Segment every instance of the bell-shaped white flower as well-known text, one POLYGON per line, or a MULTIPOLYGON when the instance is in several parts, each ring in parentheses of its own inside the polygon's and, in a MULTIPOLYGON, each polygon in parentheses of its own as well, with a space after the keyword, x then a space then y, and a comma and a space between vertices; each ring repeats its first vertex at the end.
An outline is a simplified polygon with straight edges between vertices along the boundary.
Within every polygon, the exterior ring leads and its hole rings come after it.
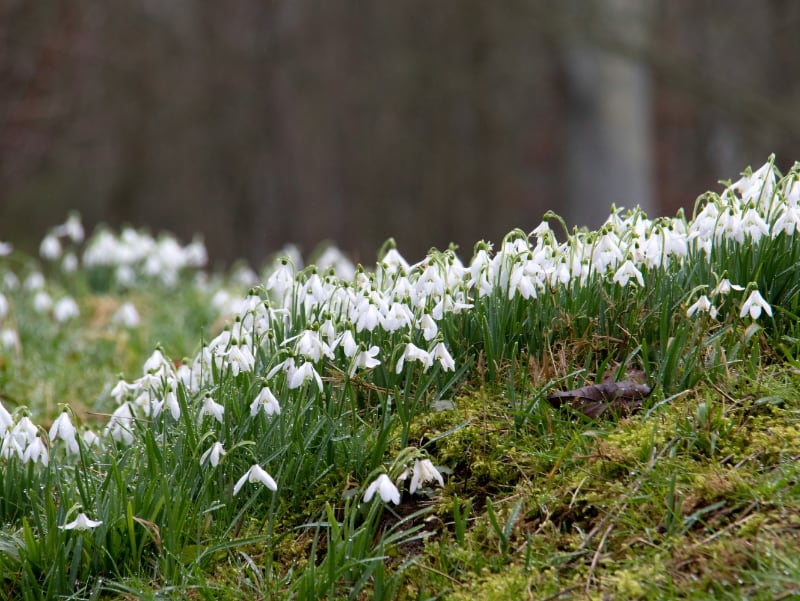
POLYGON ((248 470, 236 483, 233 490, 233 495, 236 496, 246 482, 254 483, 258 482, 265 486, 272 491, 277 491, 277 482, 262 468, 257 464, 253 464, 248 470))
POLYGON ((752 319, 758 319, 760 316, 763 309, 771 318, 773 314, 771 307, 757 290, 753 290, 742 306, 740 317, 743 318, 749 313, 752 319))
POLYGON ((73 454, 79 454, 79 447, 76 435, 76 430, 70 419, 68 411, 63 411, 53 423, 49 431, 49 436, 51 443, 57 439, 61 439, 66 443, 68 451, 73 454))
POLYGON ((615 273, 613 277, 613 281, 623 287, 627 285, 629 281, 633 276, 640 286, 644 286, 643 277, 641 273, 636 267, 631 260, 626 260, 622 265, 615 273))
POLYGON ((352 377, 357 369, 370 369, 381 364, 381 361, 375 358, 380 350, 378 346, 373 346, 366 350, 362 350, 355 356, 350 369, 349 376, 352 377))
POLYGON ((226 455, 226 452, 221 442, 215 442, 211 447, 204 452, 200 459, 200 464, 204 465, 208 459, 212 467, 217 467, 222 456, 226 455))
POLYGON ((60 529, 67 530, 76 530, 83 531, 93 529, 101 525, 104 522, 90 519, 85 513, 82 512, 78 514, 75 520, 59 527, 60 529))
POLYGON ((310 380, 314 380, 320 392, 323 388, 322 380, 320 376, 314 368, 312 363, 306 362, 295 368, 291 371, 287 373, 287 384, 290 389, 298 388, 310 380))
POLYGON ((432 364, 434 359, 432 355, 426 351, 409 342, 406 345, 404 351, 398 360, 395 370, 398 375, 402 372, 405 361, 419 361, 423 363, 425 372, 432 364))
POLYGON ((379 475, 367 488, 363 498, 365 502, 370 502, 377 491, 381 499, 386 503, 391 502, 398 506, 400 502, 400 494, 398 489, 388 476, 384 473, 379 475))
POLYGON ((427 482, 438 482, 440 486, 444 485, 443 479, 441 474, 432 463, 430 459, 424 459, 416 461, 412 469, 412 476, 409 489, 410 493, 414 494, 417 489, 423 484, 427 482))
POLYGON ((706 295, 702 295, 696 302, 687 309, 687 317, 691 318, 696 312, 709 313, 712 318, 716 318, 717 310, 706 295))
POLYGON ((269 388, 264 386, 249 407, 251 416, 255 416, 261 409, 268 416, 275 414, 279 415, 281 411, 280 405, 277 399, 269 388))
POLYGON ((198 415, 198 424, 202 422, 203 417, 206 415, 210 415, 220 423, 224 423, 224 406, 214 401, 212 397, 206 396, 203 402, 203 404, 198 415))
POLYGON ((62 323, 79 316, 80 312, 76 301, 70 297, 66 297, 56 302, 53 308, 53 316, 57 322, 62 323))
POLYGON ((444 371, 455 371, 455 364, 453 359, 443 342, 438 342, 431 351, 432 360, 438 360, 441 366, 444 371))

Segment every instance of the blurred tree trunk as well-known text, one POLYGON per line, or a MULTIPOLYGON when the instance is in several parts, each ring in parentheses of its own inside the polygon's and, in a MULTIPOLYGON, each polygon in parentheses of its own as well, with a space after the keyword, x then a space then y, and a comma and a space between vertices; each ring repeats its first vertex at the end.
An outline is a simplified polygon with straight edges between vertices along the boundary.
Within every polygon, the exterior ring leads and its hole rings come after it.
POLYGON ((629 47, 640 47, 648 35, 655 0, 595 0, 591 2, 568 3, 566 10, 583 13, 572 17, 579 26, 579 31, 569 36, 564 55, 567 91, 565 162, 565 177, 566 207, 564 216, 570 225, 597 227, 608 217, 611 204, 631 208, 638 204, 650 215, 654 215, 655 204, 653 188, 653 146, 651 116, 651 81, 649 68, 642 57, 621 53, 603 45, 603 39, 619 39, 629 47))

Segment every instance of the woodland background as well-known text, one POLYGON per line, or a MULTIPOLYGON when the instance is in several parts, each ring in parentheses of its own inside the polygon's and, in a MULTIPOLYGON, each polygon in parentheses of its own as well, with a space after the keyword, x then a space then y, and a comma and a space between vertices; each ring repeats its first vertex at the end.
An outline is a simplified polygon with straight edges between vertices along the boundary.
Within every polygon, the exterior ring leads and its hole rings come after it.
POLYGON ((410 261, 454 241, 468 258, 477 239, 497 240, 512 228, 533 229, 548 208, 565 215, 570 224, 597 226, 613 202, 626 207, 640 202, 651 215, 672 214, 681 206, 690 212, 698 195, 776 152, 782 170, 800 157, 800 3, 789 0, 506 0, 399 0, 390 2, 287 0, 192 1, 188 0, 0 0, 0 239, 33 250, 46 230, 76 208, 89 228, 98 222, 173 231, 185 240, 201 232, 215 263, 243 257, 255 264, 290 241, 307 253, 327 239, 367 264, 390 235, 410 261))

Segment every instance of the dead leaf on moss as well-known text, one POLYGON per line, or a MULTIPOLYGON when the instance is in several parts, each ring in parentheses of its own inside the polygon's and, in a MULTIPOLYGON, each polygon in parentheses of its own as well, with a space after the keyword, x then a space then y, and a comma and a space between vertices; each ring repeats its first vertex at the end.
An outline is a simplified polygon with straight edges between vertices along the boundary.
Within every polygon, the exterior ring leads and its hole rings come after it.
POLYGON ((630 415, 641 408, 643 400, 649 396, 651 389, 648 385, 631 380, 616 382, 605 381, 599 384, 591 385, 568 391, 551 393, 546 399, 555 407, 566 406, 591 418, 596 419, 608 413, 618 416, 630 415))

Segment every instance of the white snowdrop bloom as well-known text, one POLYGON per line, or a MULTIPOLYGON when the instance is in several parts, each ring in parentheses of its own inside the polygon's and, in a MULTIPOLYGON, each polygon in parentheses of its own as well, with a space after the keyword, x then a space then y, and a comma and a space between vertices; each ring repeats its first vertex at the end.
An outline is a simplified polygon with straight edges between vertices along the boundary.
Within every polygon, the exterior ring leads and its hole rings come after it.
POLYGON ((233 376, 236 377, 241 372, 249 372, 253 370, 255 365, 255 358, 252 353, 249 346, 232 345, 226 354, 227 361, 231 368, 233 376))
POLYGON ((355 325, 357 333, 365 330, 372 332, 381 322, 381 314, 376 305, 366 299, 357 307, 353 321, 355 325))
POLYGON ((769 236, 769 228, 764 220, 755 209, 749 208, 741 218, 739 225, 746 236, 750 237, 753 242, 758 242, 762 236, 769 236))
POLYGON ((125 398, 127 396, 131 393, 134 387, 126 381, 121 378, 114 387, 110 390, 110 396, 115 399, 118 404, 121 404, 125 398))
POLYGON ((198 426, 202 421, 204 416, 209 415, 216 419, 220 424, 224 423, 224 407, 215 401, 209 395, 204 398, 203 404, 198 414, 198 426))
POLYGON ((21 448, 24 448, 38 438, 38 430, 28 416, 23 416, 11 430, 8 435, 18 443, 21 448))
POLYGON ((395 370, 398 375, 402 372, 405 361, 418 361, 422 362, 425 371, 431 367, 434 359, 432 355, 426 351, 409 342, 407 343, 403 352, 398 360, 395 370))
POLYGON ((253 464, 248 470, 236 483, 233 490, 233 495, 236 496, 246 482, 255 483, 260 483, 274 492, 277 491, 277 484, 270 474, 257 464, 253 464))
POLYGON ((14 424, 13 418, 1 402, 0 403, 0 439, 3 439, 8 431, 13 428, 14 424))
POLYGON ((211 447, 204 452, 200 459, 200 464, 203 465, 208 461, 212 467, 217 467, 222 456, 226 455, 226 452, 221 442, 215 442, 211 447))
POLYGON ((429 314, 425 314, 420 318, 418 326, 422 330, 424 339, 429 342, 435 338, 438 333, 438 326, 435 320, 429 314))
MULTIPOLYGON (((786 204, 778 217, 773 224, 771 232, 774 237, 783 232, 790 236, 800 232, 800 207, 797 202, 786 204)), ((800 183, 796 186, 800 191, 800 183)))
POLYGON ((609 233, 605 233, 598 241, 594 248, 592 258, 592 262, 595 268, 598 272, 603 273, 610 267, 615 268, 624 258, 620 249, 618 239, 609 233))
POLYGON ((349 376, 352 377, 357 369, 370 369, 381 364, 381 361, 375 358, 378 354, 380 350, 378 346, 373 346, 366 350, 362 350, 357 353, 353 361, 350 369, 349 376))
POLYGON ((14 456, 21 459, 23 456, 24 452, 23 448, 15 438, 11 436, 2 437, 2 443, 0 443, 0 458, 8 459, 14 456))
POLYGON ((445 314, 460 314, 463 310, 473 308, 473 304, 464 302, 463 298, 454 298, 451 294, 446 293, 430 312, 431 315, 434 319, 439 320, 443 319, 445 314))
POLYGON ((269 388, 264 386, 249 407, 251 416, 255 416, 261 409, 268 416, 275 414, 275 415, 279 415, 281 411, 280 405, 277 399, 269 388))
POLYGON ((2 287, 6 290, 11 291, 15 290, 19 287, 20 283, 18 278, 13 271, 7 271, 3 274, 2 283, 2 287))
POLYGON ((26 290, 31 291, 39 290, 44 287, 46 282, 44 277, 42 273, 38 272, 33 272, 26 277, 23 285, 26 290))
POLYGON ((742 306, 740 317, 743 318, 749 313, 752 319, 757 319, 760 317, 762 310, 766 312, 768 316, 772 317, 773 313, 771 307, 762 296, 757 289, 752 291, 742 306))
POLYGON ((634 265, 632 261, 626 260, 622 265, 615 273, 612 280, 624 288, 628 283, 633 276, 640 286, 644 286, 643 276, 639 270, 634 265))
POLYGON ((133 445, 133 435, 132 431, 134 427, 134 417, 131 408, 130 403, 125 402, 115 410, 105 427, 103 433, 106 437, 111 436, 116 442, 123 442, 128 445, 133 445))
POLYGON ((46 235, 40 244, 39 251, 41 257, 46 260, 54 261, 60 258, 62 254, 62 247, 60 242, 56 236, 51 234, 46 235))
POLYGON ((61 266, 64 272, 70 274, 74 273, 78 270, 79 266, 79 262, 77 256, 73 252, 69 252, 64 255, 62 261, 61 266))
POLYGON ((59 527, 60 529, 67 530, 77 530, 81 531, 90 530, 99 526, 104 522, 92 520, 84 513, 79 513, 75 520, 59 527))
POLYGON ((379 263, 386 273, 393 275, 399 273, 409 273, 410 265, 399 252, 396 248, 390 248, 385 254, 379 263))
POLYGON ((416 460, 413 467, 411 480, 409 490, 412 495, 423 484, 427 482, 438 482, 440 486, 444 486, 443 478, 441 474, 432 463, 430 459, 416 460))
POLYGON ((6 349, 19 349, 20 345, 19 335, 18 335, 17 331, 11 328, 4 328, 0 330, 0 346, 6 349))
POLYGON ((712 298, 718 295, 728 295, 732 290, 739 291, 744 290, 744 287, 731 283, 729 279, 723 278, 714 289, 711 294, 712 298))
POLYGON ((76 301, 70 297, 65 297, 56 302, 53 308, 53 316, 57 322, 62 323, 79 316, 80 312, 76 301))
POLYGON ((709 313, 711 317, 715 319, 717 315, 717 310, 706 295, 702 295, 696 302, 687 309, 687 317, 691 318, 696 312, 709 313))
POLYGON ((0 291, 0 323, 8 315, 9 309, 9 303, 6 296, 0 291))
POLYGON ((336 345, 341 347, 346 357, 350 358, 353 357, 358 350, 358 345, 354 337, 352 332, 348 329, 341 334, 336 345))
POLYGON ((524 261, 526 262, 516 263, 512 269, 509 280, 508 293, 509 300, 512 300, 517 293, 526 300, 533 298, 537 298, 537 281, 535 277, 530 274, 527 267, 530 261, 524 261))
POLYGON ((323 391, 323 386, 321 378, 317 371, 314 368, 313 364, 309 362, 305 362, 290 372, 287 372, 287 386, 291 389, 295 389, 300 387, 307 382, 311 380, 314 380, 319 391, 323 391))
POLYGON ((88 447, 95 447, 99 448, 101 446, 101 442, 100 438, 93 430, 87 430, 83 432, 82 438, 87 448, 88 447))
MULTIPOLYGON (((194 239, 193 241, 183 248, 183 259, 186 266, 197 268, 203 267, 207 264, 208 258, 207 250, 202 240, 198 239, 194 239)), ((248 268, 244 271, 249 271, 248 276, 252 273, 250 281, 258 282, 258 276, 248 268)), ((243 277, 240 273, 239 278, 243 277)))
POLYGON ((77 213, 71 213, 66 222, 54 228, 54 233, 59 236, 65 236, 75 243, 80 243, 84 240, 85 234, 83 226, 80 217, 77 213))
POLYGON ((390 332, 394 332, 403 328, 410 328, 414 322, 414 316, 409 306, 403 303, 393 302, 390 306, 388 311, 382 320, 382 326, 385 331, 390 332))
POLYGON ((400 494, 398 489, 386 474, 380 474, 368 487, 365 492, 363 500, 369 503, 377 492, 381 498, 385 503, 391 502, 396 505, 400 505, 400 494))
POLYGON ((48 293, 42 290, 38 290, 34 296, 33 302, 33 306, 35 310, 39 313, 45 313, 51 309, 53 304, 52 299, 48 293))
POLYGON ((731 185, 723 194, 723 196, 728 196, 732 201, 736 202, 736 197, 733 191, 739 192, 741 199, 744 204, 754 203, 761 208, 765 208, 772 196, 775 188, 775 174, 771 162, 767 162, 761 167, 750 175, 745 175, 736 182, 731 185))
POLYGON ((302 356, 316 363, 320 361, 323 356, 333 359, 333 353, 330 348, 321 338, 318 332, 306 329, 300 334, 295 344, 295 354, 302 356))
POLYGON ((6 256, 10 254, 13 250, 13 245, 10 243, 0 241, 0 256, 6 256))
POLYGON ((288 259, 284 259, 280 263, 273 271, 265 283, 265 289, 273 293, 275 299, 279 304, 283 305, 286 299, 288 293, 294 286, 295 279, 293 269, 288 259))
POLYGON ((68 411, 63 411, 53 423, 49 431, 49 436, 51 443, 55 442, 59 438, 66 443, 68 451, 73 454, 79 454, 79 447, 76 435, 76 430, 70 419, 68 411))
POLYGON ((143 372, 146 374, 158 374, 161 372, 169 372, 171 365, 163 354, 159 349, 155 349, 145 362, 143 366, 143 372))
POLYGON ((181 414, 181 410, 177 394, 174 390, 169 390, 165 396, 164 403, 169 411, 172 417, 175 421, 179 420, 181 414))
POLYGON ((49 455, 47 447, 43 443, 42 439, 37 436, 34 440, 30 442, 24 450, 21 458, 24 463, 39 463, 44 466, 47 466, 49 462, 49 455))
POLYGON ((129 265, 122 264, 115 269, 115 278, 118 284, 125 286, 133 286, 136 282, 137 276, 135 270, 129 265))
POLYGON ((434 360, 438 360, 441 366, 444 371, 455 371, 455 366, 454 361, 443 342, 438 342, 431 351, 431 356, 434 360))
POLYGON ((139 314, 134 305, 130 302, 126 302, 120 306, 111 318, 112 323, 121 325, 130 329, 138 327, 141 321, 139 314))

